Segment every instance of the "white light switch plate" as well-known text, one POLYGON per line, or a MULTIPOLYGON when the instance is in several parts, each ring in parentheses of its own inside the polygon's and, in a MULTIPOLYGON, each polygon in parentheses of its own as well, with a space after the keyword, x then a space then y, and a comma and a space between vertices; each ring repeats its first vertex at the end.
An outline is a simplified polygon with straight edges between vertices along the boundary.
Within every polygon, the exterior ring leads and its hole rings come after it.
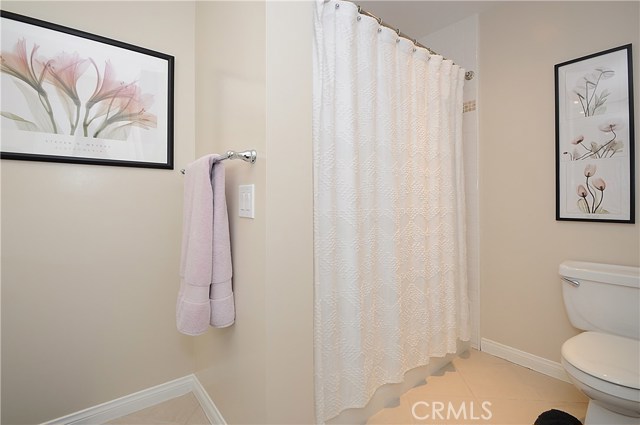
POLYGON ((249 185, 239 185, 239 216, 247 218, 254 218, 254 185, 253 184, 249 185))

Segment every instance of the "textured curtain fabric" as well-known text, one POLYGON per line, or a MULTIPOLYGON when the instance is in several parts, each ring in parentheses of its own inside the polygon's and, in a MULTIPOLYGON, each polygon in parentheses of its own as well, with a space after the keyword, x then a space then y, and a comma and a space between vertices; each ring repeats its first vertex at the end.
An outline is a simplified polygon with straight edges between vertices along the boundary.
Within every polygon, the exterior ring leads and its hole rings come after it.
POLYGON ((323 423, 347 408, 364 407, 379 385, 401 382, 406 371, 428 363, 430 358, 455 352, 457 341, 469 339, 462 148, 462 92, 465 70, 440 56, 432 55, 387 28, 381 28, 376 20, 359 14, 354 3, 319 0, 316 5, 314 44, 314 143, 315 369, 317 422, 323 423))

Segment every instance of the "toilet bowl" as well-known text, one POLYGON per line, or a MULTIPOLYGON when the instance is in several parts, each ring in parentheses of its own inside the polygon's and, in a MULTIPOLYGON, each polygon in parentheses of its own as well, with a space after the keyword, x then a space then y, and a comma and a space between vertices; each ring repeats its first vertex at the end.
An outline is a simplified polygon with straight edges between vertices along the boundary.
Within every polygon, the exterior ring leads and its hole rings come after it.
MULTIPOLYGON (((599 400, 603 406, 615 412, 632 417, 640 417, 640 341, 614 335, 589 331, 580 334, 564 343, 562 349, 562 364, 576 386, 580 389, 591 399, 599 400)), ((640 419, 635 422, 640 424, 640 419)))
POLYGON ((571 323, 576 327, 586 331, 566 341, 562 347, 561 363, 574 384, 591 399, 584 424, 640 424, 640 319, 640 269, 636 267, 615 266, 593 263, 568 261, 561 264, 560 271, 563 281, 563 297, 571 323))

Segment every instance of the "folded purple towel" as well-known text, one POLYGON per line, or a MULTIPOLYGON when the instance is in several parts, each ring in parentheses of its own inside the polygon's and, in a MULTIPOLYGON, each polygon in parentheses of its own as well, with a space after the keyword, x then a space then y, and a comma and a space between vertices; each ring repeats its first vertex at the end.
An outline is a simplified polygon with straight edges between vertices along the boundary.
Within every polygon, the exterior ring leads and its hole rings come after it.
POLYGON ((224 166, 221 162, 214 162, 220 155, 208 155, 197 160, 187 166, 185 178, 182 253, 180 270, 181 282, 177 303, 176 314, 177 329, 186 335, 198 335, 207 331, 209 325, 220 327, 228 326, 234 323, 235 312, 231 282, 232 272, 228 217, 226 208, 224 166))

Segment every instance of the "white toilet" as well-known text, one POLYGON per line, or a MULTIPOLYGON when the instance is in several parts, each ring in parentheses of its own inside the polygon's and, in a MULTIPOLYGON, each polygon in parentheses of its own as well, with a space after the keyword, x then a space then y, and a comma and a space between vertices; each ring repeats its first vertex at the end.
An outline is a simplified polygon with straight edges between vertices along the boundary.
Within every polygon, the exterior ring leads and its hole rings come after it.
POLYGON ((565 260, 558 269, 563 281, 563 298, 570 321, 576 328, 586 331, 568 340, 563 344, 561 362, 574 384, 590 398, 585 425, 640 424, 640 268, 565 260))

